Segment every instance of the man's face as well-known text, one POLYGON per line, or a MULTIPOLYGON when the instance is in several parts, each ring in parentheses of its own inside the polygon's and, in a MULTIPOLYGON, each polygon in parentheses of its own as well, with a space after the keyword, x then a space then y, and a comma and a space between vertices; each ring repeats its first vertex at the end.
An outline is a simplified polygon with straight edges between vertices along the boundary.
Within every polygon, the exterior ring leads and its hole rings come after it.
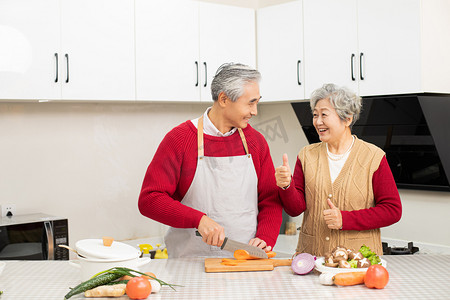
POLYGON ((227 98, 227 106, 224 112, 225 118, 227 122, 230 127, 246 128, 251 117, 257 115, 257 105, 261 97, 259 90, 259 84, 256 82, 248 82, 244 87, 244 93, 234 102, 227 98))

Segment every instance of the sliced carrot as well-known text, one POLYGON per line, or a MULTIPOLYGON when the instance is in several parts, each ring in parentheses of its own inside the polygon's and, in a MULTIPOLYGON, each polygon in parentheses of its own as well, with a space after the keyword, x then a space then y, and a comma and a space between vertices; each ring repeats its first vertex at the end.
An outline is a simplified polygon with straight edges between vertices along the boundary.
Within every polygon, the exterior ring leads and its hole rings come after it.
POLYGON ((221 262, 222 265, 231 266, 236 266, 239 264, 235 262, 227 261, 229 262, 221 262))
POLYGON ((365 272, 342 272, 344 273, 339 273, 334 276, 333 279, 334 284, 342 286, 349 286, 353 285, 362 284, 364 283, 364 280, 365 272))
POLYGON ((268 258, 272 258, 276 256, 277 254, 275 253, 277 252, 270 251, 266 252, 266 253, 268 257, 268 258))
POLYGON ((223 262, 239 263, 242 263, 247 261, 245 260, 240 260, 228 258, 223 258, 222 261, 223 262))

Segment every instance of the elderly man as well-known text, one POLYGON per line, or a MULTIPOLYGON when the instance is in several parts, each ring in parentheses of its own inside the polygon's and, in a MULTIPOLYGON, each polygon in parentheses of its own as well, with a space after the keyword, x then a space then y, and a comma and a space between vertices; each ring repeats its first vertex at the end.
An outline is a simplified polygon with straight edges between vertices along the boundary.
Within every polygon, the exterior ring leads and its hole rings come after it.
POLYGON ((257 105, 261 97, 259 91, 260 75, 258 71, 241 64, 225 64, 219 68, 211 84, 213 103, 201 117, 184 122, 173 129, 167 134, 159 146, 145 176, 139 199, 139 209, 142 214, 152 219, 170 226, 165 238, 165 242, 170 257, 206 256, 225 257, 233 254, 219 249, 226 237, 270 251, 276 242, 282 219, 282 209, 277 194, 276 182, 273 175, 275 171, 267 143, 263 136, 248 124, 251 117, 257 115, 257 105), (200 232, 202 238, 195 235, 196 229, 200 232))

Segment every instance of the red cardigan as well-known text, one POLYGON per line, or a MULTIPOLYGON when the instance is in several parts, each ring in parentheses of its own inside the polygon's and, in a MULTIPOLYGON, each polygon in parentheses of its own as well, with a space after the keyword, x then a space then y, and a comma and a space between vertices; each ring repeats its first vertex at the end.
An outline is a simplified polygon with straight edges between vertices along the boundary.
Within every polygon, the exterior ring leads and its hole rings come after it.
MULTIPOLYGON (((180 202, 189 188, 193 179, 197 164, 197 129, 190 121, 186 121, 173 129, 166 135, 157 150, 146 172, 139 198, 138 206, 141 213, 154 220, 176 228, 197 228, 201 218, 205 213, 184 205, 180 202)), ((258 206, 259 212, 257 218, 258 222, 256 236, 271 246, 275 245, 282 221, 282 208, 279 199, 274 174, 275 170, 267 143, 263 136, 249 125, 243 130, 258 178, 258 206)), ((239 133, 235 132, 232 136, 220 137, 204 135, 204 146, 205 156, 220 157, 244 155, 245 151, 239 133)))
MULTIPOLYGON (((373 190, 375 201, 375 207, 353 211, 341 211, 343 224, 341 230, 366 230, 384 227, 394 224, 400 220, 402 212, 402 207, 398 191, 391 171, 385 156, 384 156, 380 163, 379 168, 374 172, 372 180, 373 190)), ((284 208, 287 213, 292 216, 297 216, 306 210, 306 206, 304 190, 305 186, 304 176, 301 163, 297 156, 297 160, 292 181, 290 187, 285 190, 279 189, 279 195, 284 208)))

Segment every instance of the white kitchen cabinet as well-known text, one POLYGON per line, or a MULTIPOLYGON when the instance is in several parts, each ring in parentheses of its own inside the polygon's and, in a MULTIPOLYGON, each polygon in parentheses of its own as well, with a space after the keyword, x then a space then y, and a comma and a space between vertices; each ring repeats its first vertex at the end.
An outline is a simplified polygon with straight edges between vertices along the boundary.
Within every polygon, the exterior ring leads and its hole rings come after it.
POLYGON ((45 0, 38 1, 24 0, 5 0, 0 2, 0 35, 3 42, 5 37, 8 42, 2 45, 2 54, 0 60, 0 99, 97 100, 135 100, 134 59, 134 4, 126 0, 45 0))
POLYGON ((303 38, 303 24, 302 1, 294 1, 286 3, 257 9, 257 60, 258 69, 262 75, 261 88, 262 102, 269 101, 274 101, 297 100, 304 99, 304 79, 303 38))
POLYGON ((200 100, 199 55, 199 33, 198 2, 183 0, 136 0, 136 95, 138 100, 154 100, 165 101, 200 100))
POLYGON ((373 95, 413 93, 421 91, 420 80, 421 73, 420 66, 420 1, 402 0, 379 0, 375 1, 358 1, 358 37, 359 45, 358 49, 359 69, 359 91, 361 95, 373 95))
POLYGON ((210 87, 211 82, 217 70, 222 64, 231 62, 238 63, 242 63, 256 68, 256 51, 255 10, 253 9, 223 5, 209 3, 203 2, 199 2, 200 30, 200 56, 202 64, 201 73, 202 82, 201 83, 201 101, 212 101, 210 87))
POLYGON ((154 101, 212 101, 210 87, 212 79, 218 67, 227 62, 241 62, 255 67, 255 18, 253 9, 230 6, 186 0, 136 0, 136 82, 137 100, 154 101))
POLYGON ((357 11, 356 0, 317 0, 312 1, 308 0, 304 0, 304 38, 305 60, 305 97, 310 98, 311 92, 326 83, 333 83, 346 86, 354 91, 358 90, 357 80, 358 76, 357 59, 358 52, 357 41, 357 11))
POLYGON ((333 83, 346 86, 363 96, 371 95, 413 93, 421 91, 420 80, 420 1, 402 0, 341 0, 337 1, 329 0, 305 0, 304 4, 306 96, 310 95, 312 91, 325 83, 333 83))
POLYGON ((59 17, 60 11, 59 0, 38 1, 34 0, 1 0, 0 5, 0 99, 57 99, 61 97, 61 86, 55 82, 58 77, 57 73, 56 54, 61 60, 60 47, 60 21, 59 17))

